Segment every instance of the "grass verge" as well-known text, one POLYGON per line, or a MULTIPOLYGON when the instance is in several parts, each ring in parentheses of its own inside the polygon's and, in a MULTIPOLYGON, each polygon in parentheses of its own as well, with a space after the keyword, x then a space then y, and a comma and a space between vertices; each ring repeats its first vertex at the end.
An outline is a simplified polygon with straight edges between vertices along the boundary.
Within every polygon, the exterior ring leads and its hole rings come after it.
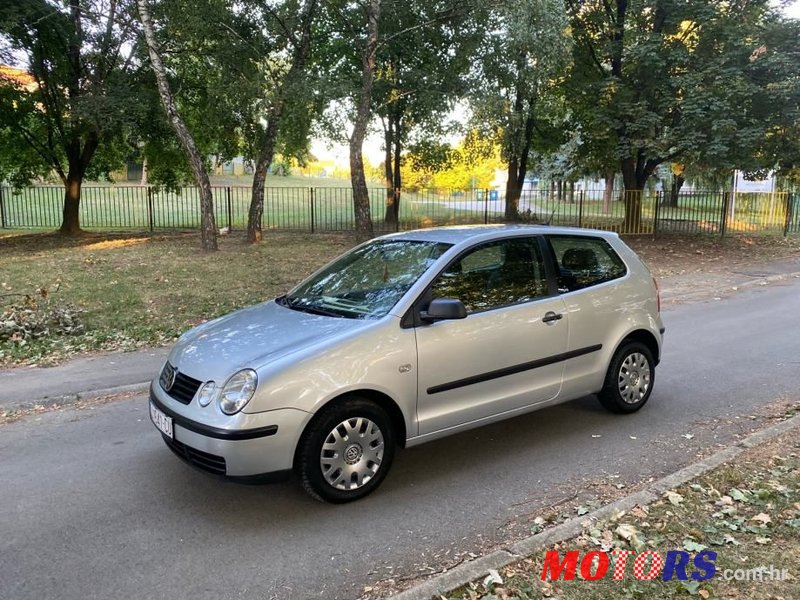
POLYGON ((86 235, 77 239, 67 239, 54 234, 19 234, 0 237, 0 303, 7 305, 41 288, 49 289, 49 302, 68 304, 84 311, 81 317, 87 328, 83 335, 44 337, 25 342, 0 341, 0 364, 30 363, 45 364, 56 362, 75 353, 97 350, 125 350, 168 342, 191 326, 241 307, 263 301, 284 292, 308 274, 354 244, 350 236, 286 234, 269 234, 261 245, 247 245, 240 236, 220 237, 220 252, 206 255, 200 251, 196 234, 161 236, 107 233, 86 235))
MULTIPOLYGON (((663 498, 648 506, 639 506, 601 522, 586 521, 580 536, 541 551, 441 598, 448 600, 535 600, 547 598, 566 600, 599 600, 609 598, 652 598, 667 599, 692 597, 733 599, 744 598, 771 600, 800 598, 800 443, 796 429, 740 454, 734 462, 715 469, 687 484, 665 493, 663 498), (573 581, 542 581, 547 550, 558 550, 562 560, 567 550, 578 550, 581 557, 590 551, 612 552, 616 550, 633 550, 623 580, 613 580, 614 560, 612 556, 607 576, 596 581, 583 580, 579 568, 573 581), (691 578, 692 562, 687 570, 690 579, 665 581, 660 577, 645 582, 633 576, 632 557, 651 549, 664 557, 671 550, 687 551, 692 557, 704 551, 716 552, 714 576, 702 582, 691 578), (752 569, 773 568, 787 578, 779 580, 768 570, 759 575, 752 569)), ((538 527, 547 527, 547 521, 540 520, 538 527)), ((577 507, 577 515, 587 508, 577 507)))

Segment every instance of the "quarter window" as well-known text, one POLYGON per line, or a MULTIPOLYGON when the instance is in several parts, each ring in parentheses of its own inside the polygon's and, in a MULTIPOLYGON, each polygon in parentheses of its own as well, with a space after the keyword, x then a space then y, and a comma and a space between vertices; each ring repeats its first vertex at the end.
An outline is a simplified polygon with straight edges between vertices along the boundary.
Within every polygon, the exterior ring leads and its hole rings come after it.
POLYGON ((543 259, 537 240, 533 238, 513 238, 484 244, 469 252, 448 267, 432 284, 432 298, 453 298, 461 300, 469 313, 478 312, 529 301, 549 295, 543 259))
POLYGON ((627 270, 624 262, 605 239, 580 236, 548 236, 548 240, 557 263, 557 280, 559 292, 564 293, 582 289, 622 277, 626 274, 627 270))

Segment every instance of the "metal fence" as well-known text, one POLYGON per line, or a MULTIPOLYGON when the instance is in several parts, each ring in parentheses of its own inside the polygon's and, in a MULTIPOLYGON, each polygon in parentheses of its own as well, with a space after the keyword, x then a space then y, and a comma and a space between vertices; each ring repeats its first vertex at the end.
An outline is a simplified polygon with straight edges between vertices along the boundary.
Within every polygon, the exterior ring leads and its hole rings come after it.
MULTIPOLYGON (((666 193, 627 192, 604 198, 603 190, 582 190, 560 195, 544 190, 524 190, 518 204, 520 219, 525 222, 605 229, 628 235, 757 233, 783 235, 800 233, 800 194, 687 191, 673 197, 666 193), (639 206, 633 210, 626 210, 626 206, 639 206)), ((200 228, 200 206, 198 188, 186 187, 173 191, 146 186, 88 185, 83 188, 80 213, 81 227, 88 229, 176 230, 200 228)), ((385 218, 387 202, 395 195, 383 188, 370 188, 369 193, 373 223, 378 232, 447 225, 505 222, 505 199, 495 190, 401 190, 398 222, 387 222, 385 218)), ((265 189, 263 229, 335 232, 351 231, 355 229, 351 189, 338 187, 272 187, 265 189)), ((37 186, 17 190, 0 185, 0 227, 16 229, 52 229, 61 226, 64 189, 60 186, 37 186)), ((239 186, 216 186, 212 188, 217 225, 235 230, 246 228, 251 188, 239 186)))

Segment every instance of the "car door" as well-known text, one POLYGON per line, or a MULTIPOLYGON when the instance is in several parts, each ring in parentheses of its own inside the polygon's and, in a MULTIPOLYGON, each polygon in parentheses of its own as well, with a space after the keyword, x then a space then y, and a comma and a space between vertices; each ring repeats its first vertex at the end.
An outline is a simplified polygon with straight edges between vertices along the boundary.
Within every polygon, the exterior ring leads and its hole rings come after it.
POLYGON ((576 235, 545 235, 555 265, 557 286, 565 305, 566 311, 570 316, 570 332, 567 351, 574 357, 566 362, 562 389, 564 394, 572 397, 597 391, 601 385, 607 368, 606 355, 599 351, 609 344, 616 344, 619 327, 627 312, 635 312, 641 300, 638 296, 630 294, 625 285, 627 270, 626 264, 609 243, 600 236, 576 235))
POLYGON ((467 309, 467 318, 417 325, 416 330, 418 357, 418 418, 420 436, 556 398, 560 390, 563 371, 563 355, 566 350, 569 324, 563 301, 557 294, 554 283, 548 280, 542 246, 537 236, 510 238, 483 243, 467 251, 451 263, 433 282, 422 303, 440 297, 461 299, 467 309))

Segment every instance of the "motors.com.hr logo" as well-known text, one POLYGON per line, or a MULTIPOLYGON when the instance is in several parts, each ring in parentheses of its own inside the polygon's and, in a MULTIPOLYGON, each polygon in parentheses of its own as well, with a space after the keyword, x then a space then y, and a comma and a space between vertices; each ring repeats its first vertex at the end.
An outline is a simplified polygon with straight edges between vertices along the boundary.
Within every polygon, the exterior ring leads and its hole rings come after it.
MULTIPOLYGON (((622 581, 630 571, 636 579, 644 581, 660 578, 665 581, 707 581, 717 574, 716 562, 718 553, 708 550, 694 554, 681 550, 670 550, 663 556, 658 552, 650 550, 637 554, 632 550, 595 551, 587 552, 581 557, 580 551, 576 550, 567 551, 562 558, 560 551, 551 550, 546 553, 541 577, 543 581, 561 579, 569 581, 574 580, 577 572, 583 580, 594 581, 607 578, 610 572, 613 580, 622 581)), ((726 569, 721 572, 722 579, 740 581, 781 581, 790 578, 788 570, 762 566, 749 569, 726 569)))

